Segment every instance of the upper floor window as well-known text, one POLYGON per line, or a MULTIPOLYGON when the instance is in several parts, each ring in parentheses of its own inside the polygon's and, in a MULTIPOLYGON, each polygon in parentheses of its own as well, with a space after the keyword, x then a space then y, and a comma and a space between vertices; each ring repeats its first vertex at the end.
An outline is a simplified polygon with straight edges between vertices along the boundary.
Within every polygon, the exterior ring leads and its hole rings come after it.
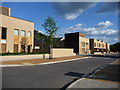
POLYGON ((87 41, 86 44, 87 45, 88 45, 87 41))
POLYGON ((85 47, 85 42, 82 42, 82 47, 85 47))
POLYGON ((31 37, 31 32, 28 32, 28 36, 31 37))
POLYGON ((2 27, 2 32, 1 39, 6 39, 7 37, 7 28, 2 27))
POLYGON ((21 36, 25 36, 25 31, 23 29, 21 32, 21 36))
POLYGON ((19 35, 19 32, 16 28, 14 31, 14 35, 19 35))

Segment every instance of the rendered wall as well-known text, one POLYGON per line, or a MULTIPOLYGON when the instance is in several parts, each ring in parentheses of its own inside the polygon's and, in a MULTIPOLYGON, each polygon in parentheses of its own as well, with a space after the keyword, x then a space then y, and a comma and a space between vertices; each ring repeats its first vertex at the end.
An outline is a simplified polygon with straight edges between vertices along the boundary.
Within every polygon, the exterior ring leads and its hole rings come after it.
MULTIPOLYGON (((7 37, 6 42, 7 40, 6 46, 7 44, 6 50, 7 48, 6 52, 9 52, 7 51, 12 52, 13 52, 14 48, 14 44, 18 43, 19 45, 18 52, 20 52, 21 48, 21 44, 20 44, 22 36, 21 35, 21 30, 25 30, 26 32, 26 37, 27 35, 27 34, 30 30, 31 34, 31 35, 30 39, 28 36, 29 41, 29 45, 30 43, 32 45, 31 52, 33 48, 34 36, 34 24, 35 23, 24 20, 9 16, 3 15, 0 14, 0 21, 3 21, 0 23, 0 27, 6 27, 7 29, 7 37), (14 29, 18 29, 20 33, 19 34, 17 38, 14 34, 14 29)), ((1 36, 1 32, 0 31, 0 36, 1 36)), ((1 40, 1 39, 0 37, 0 42, 1 40)), ((1 53, 1 49, 0 51, 1 53)))
POLYGON ((89 44, 89 39, 85 37, 79 37, 79 54, 84 54, 82 51, 82 42, 86 43, 85 44, 85 51, 89 50, 88 53, 89 55, 90 51, 89 44), (87 42, 87 46, 86 44, 87 42))
POLYGON ((75 56, 77 54, 73 53, 73 49, 60 48, 52 48, 51 51, 52 52, 52 56, 53 58, 58 57, 62 57, 71 56, 75 56))

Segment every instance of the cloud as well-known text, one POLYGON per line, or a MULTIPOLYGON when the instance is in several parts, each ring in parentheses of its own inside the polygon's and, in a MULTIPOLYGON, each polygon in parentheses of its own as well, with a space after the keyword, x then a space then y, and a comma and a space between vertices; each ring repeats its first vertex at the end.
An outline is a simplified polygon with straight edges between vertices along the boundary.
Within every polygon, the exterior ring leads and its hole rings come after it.
POLYGON ((45 34, 45 32, 41 30, 40 30, 37 32, 44 34, 45 34))
POLYGON ((100 22, 96 25, 93 27, 100 29, 105 29, 113 25, 114 24, 109 21, 104 21, 106 22, 100 22))
POLYGON ((97 14, 101 14, 110 12, 114 12, 117 13, 118 11, 118 2, 104 2, 100 9, 99 8, 96 12, 97 14))
POLYGON ((96 25, 92 27, 84 28, 83 27, 82 28, 83 24, 79 24, 81 23, 75 25, 68 28, 65 28, 61 30, 64 31, 60 34, 60 33, 58 34, 62 36, 63 35, 66 33, 80 32, 86 34, 87 37, 90 38, 95 38, 109 43, 113 43, 117 41, 116 37, 117 39, 118 37, 118 30, 110 29, 108 28, 112 25, 114 24, 109 21, 103 21, 105 22, 100 22, 96 25))
POLYGON ((55 2, 57 3, 53 3, 53 6, 57 14, 65 19, 70 20, 75 19, 83 12, 87 9, 93 7, 95 4, 95 2, 55 2))

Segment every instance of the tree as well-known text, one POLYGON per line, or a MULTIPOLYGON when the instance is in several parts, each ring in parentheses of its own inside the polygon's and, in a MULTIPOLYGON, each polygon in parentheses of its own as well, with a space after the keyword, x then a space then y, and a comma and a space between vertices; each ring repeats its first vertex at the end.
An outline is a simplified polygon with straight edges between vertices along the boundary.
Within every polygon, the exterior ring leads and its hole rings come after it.
POLYGON ((110 45, 110 51, 115 52, 120 52, 120 43, 119 42, 112 45, 110 45))
MULTIPOLYGON (((45 19, 45 23, 41 26, 43 26, 44 29, 45 27, 46 33, 47 33, 49 42, 47 43, 49 43, 50 50, 51 48, 53 48, 53 38, 56 33, 56 31, 60 28, 56 26, 56 22, 54 21, 52 17, 48 16, 48 17, 49 18, 45 19)), ((52 58, 52 56, 51 53, 52 55, 51 50, 50 51, 49 59, 50 58, 52 58)))
POLYGON ((29 52, 28 51, 28 38, 24 37, 22 37, 20 42, 21 44, 21 51, 25 53, 29 52))

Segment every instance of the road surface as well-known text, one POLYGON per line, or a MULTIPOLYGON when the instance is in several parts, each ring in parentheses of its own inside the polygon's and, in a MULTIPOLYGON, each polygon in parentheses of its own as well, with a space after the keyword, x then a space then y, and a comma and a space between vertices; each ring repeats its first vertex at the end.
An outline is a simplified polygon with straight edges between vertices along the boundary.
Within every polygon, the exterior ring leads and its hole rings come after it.
POLYGON ((13 67, 6 67, 2 68, 2 87, 5 88, 63 88, 70 82, 77 78, 89 73, 98 68, 104 65, 114 62, 116 59, 117 58, 101 57, 92 57, 92 58, 76 60, 74 61, 58 63, 46 65, 27 66, 13 67))

